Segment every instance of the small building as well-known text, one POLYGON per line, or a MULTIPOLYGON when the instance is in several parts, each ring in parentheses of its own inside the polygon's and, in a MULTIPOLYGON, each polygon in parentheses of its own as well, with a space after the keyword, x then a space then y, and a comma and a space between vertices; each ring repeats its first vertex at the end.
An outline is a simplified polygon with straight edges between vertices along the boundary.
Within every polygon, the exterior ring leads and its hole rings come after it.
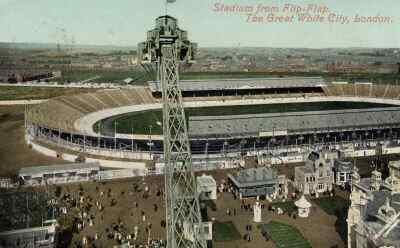
MULTIPOLYGON (((202 222, 201 225, 200 225, 203 230, 202 229, 203 238, 208 241, 211 240, 212 240, 213 234, 213 222, 209 221, 205 221, 207 222, 202 222)), ((199 226, 198 222, 194 224, 194 231, 193 229, 188 222, 184 222, 183 227, 183 231, 185 238, 189 240, 194 241, 193 231, 198 232, 199 226)))
POLYGON ((388 167, 389 165, 389 177, 388 177, 383 181, 382 186, 383 188, 393 192, 400 192, 400 161, 390 161, 388 167))
POLYGON ((52 77, 55 78, 61 78, 62 76, 62 72, 59 70, 55 71, 52 71, 52 77))
POLYGON ((305 166, 295 167, 295 185, 296 189, 306 195, 311 194, 315 194, 318 196, 319 193, 328 192, 332 191, 334 181, 333 168, 333 163, 334 159, 327 156, 323 153, 311 152, 308 157, 305 163, 305 166))
POLYGON ((47 222, 42 226, 22 229, 6 231, 4 232, 0 232, 0 247, 32 247, 51 248, 55 247, 56 225, 57 225, 55 219, 51 222, 47 222))
POLYGON ((295 202, 295 204, 298 209, 298 216, 302 218, 307 218, 309 215, 311 206, 312 206, 310 202, 308 201, 307 200, 303 194, 300 199, 295 202))
POLYGON ((228 177, 233 187, 234 191, 240 198, 245 197, 250 197, 263 196, 271 198, 275 198, 279 196, 286 198, 288 192, 287 183, 287 179, 285 175, 278 175, 274 169, 270 168, 260 167, 262 168, 252 168, 239 171, 235 176, 228 173, 228 177))
POLYGON ((202 200, 216 200, 217 198, 217 185, 215 180, 212 176, 203 174, 202 176, 198 176, 197 179, 197 186, 199 195, 202 200))
POLYGON ((6 189, 10 188, 14 186, 14 184, 11 178, 1 178, 0 176, 0 188, 4 188, 6 189))
POLYGON ((54 200, 48 193, 40 191, 34 191, 30 190, 24 191, 20 191, 8 192, 0 194, 0 247, 17 247, 50 248, 55 247, 56 243, 57 223, 58 212, 55 209, 55 205, 51 204, 52 200, 54 200))
POLYGON ((395 177, 400 178, 400 160, 398 161, 390 161, 388 167, 389 165, 389 172, 391 176, 395 177))
POLYGON ((334 169, 333 167, 335 185, 345 187, 351 184, 351 177, 353 173, 354 168, 353 163, 350 162, 337 159, 337 160, 334 161, 334 169))
POLYGON ((29 167, 21 168, 18 174, 19 178, 21 179, 23 184, 33 186, 37 185, 58 184, 80 182, 84 181, 97 180, 99 175, 100 167, 98 162, 92 163, 82 163, 68 164, 45 166, 29 167))

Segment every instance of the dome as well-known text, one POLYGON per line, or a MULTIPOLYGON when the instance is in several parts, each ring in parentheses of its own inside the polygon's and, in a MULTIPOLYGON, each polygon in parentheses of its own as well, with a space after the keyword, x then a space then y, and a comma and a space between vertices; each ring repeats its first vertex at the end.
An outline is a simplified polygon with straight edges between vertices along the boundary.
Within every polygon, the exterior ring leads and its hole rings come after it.
POLYGON ((300 199, 295 202, 295 205, 299 208, 309 208, 311 207, 311 203, 308 201, 307 200, 303 194, 300 199))

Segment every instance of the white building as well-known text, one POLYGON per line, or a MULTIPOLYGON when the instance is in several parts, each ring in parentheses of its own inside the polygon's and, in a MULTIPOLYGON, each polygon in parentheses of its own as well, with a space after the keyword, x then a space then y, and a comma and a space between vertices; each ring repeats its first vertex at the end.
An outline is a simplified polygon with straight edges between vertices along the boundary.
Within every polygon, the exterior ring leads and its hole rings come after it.
POLYGON ((308 158, 305 163, 305 166, 295 167, 295 187, 301 192, 306 195, 311 194, 315 194, 318 196, 319 193, 328 192, 332 191, 334 181, 333 166, 334 158, 329 156, 327 153, 319 153, 313 152, 309 154, 308 158))
POLYGON ((335 185, 341 186, 344 187, 351 184, 351 177, 353 172, 353 168, 354 168, 352 163, 348 161, 338 160, 338 159, 334 161, 334 167, 333 169, 334 173, 334 177, 335 185))
POLYGON ((14 183, 12 182, 11 178, 0 178, 0 188, 3 188, 7 189, 13 187, 14 187, 14 183))
POLYGON ((257 168, 251 168, 242 170, 238 172, 234 175, 228 174, 229 180, 233 187, 234 192, 240 199, 244 197, 250 197, 265 196, 266 198, 270 198, 275 199, 276 197, 285 198, 287 197, 288 191, 287 179, 285 175, 279 175, 275 169, 263 167, 257 168))
POLYGON ((59 165, 43 166, 29 167, 21 168, 18 175, 19 177, 25 185, 35 186, 35 185, 58 184, 69 183, 87 181, 93 180, 97 180, 99 175, 100 167, 99 163, 96 162, 92 163, 85 163, 65 164, 59 165))
POLYGON ((360 178, 357 171, 353 174, 352 185, 352 192, 350 196, 351 204, 349 209, 347 221, 348 227, 348 248, 400 247, 400 184, 400 172, 399 161, 389 163, 390 171, 390 176, 382 181, 381 173, 377 171, 373 172, 370 178, 360 178))
POLYGON ((309 215, 311 206, 312 206, 310 202, 308 201, 307 200, 303 194, 300 199, 295 202, 295 205, 298 209, 298 216, 302 218, 307 218, 309 215))
POLYGON ((217 198, 217 185, 215 180, 212 176, 203 174, 202 176, 198 176, 197 179, 197 183, 198 193, 200 194, 200 198, 203 200, 216 200, 217 198))
POLYGON ((56 220, 52 220, 52 221, 45 223, 45 225, 38 227, 29 228, 0 232, 0 247, 18 247, 47 248, 51 248, 55 247, 56 225, 56 220))

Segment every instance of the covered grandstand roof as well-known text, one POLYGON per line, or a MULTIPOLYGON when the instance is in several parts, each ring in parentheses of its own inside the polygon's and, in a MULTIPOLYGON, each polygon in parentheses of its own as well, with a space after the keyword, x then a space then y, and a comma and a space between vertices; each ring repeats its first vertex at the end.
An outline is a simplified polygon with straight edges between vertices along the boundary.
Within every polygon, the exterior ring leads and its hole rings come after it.
MULTIPOLYGON (((197 80, 181 80, 179 83, 182 91, 205 91, 228 90, 243 90, 262 89, 285 88, 294 88, 298 87, 302 88, 317 87, 325 86, 324 78, 320 77, 273 77, 269 78, 255 78, 233 79, 219 79, 197 80)), ((156 92, 161 92, 161 85, 159 81, 150 81, 148 83, 151 91, 156 92)))
POLYGON ((194 137, 214 135, 219 135, 231 137, 246 135, 261 136, 277 136, 289 134, 296 134, 325 131, 324 132, 344 130, 360 130, 373 127, 378 128, 393 126, 400 126, 400 107, 391 107, 387 108, 360 109, 342 110, 316 111, 299 112, 241 115, 219 116, 194 116, 189 118, 189 134, 194 137))

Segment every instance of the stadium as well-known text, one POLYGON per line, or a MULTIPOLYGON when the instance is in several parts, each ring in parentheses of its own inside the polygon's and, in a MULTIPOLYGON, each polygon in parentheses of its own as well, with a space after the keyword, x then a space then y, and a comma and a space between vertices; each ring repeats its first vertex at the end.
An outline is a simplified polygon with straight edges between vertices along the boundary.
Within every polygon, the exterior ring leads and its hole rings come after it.
MULTIPOLYGON (((301 161, 301 151, 324 147, 348 150, 351 144, 351 156, 364 156, 396 152, 390 148, 399 145, 397 140, 400 129, 400 87, 396 85, 389 85, 366 83, 327 82, 322 77, 278 77, 274 78, 191 80, 182 80, 180 85, 185 105, 189 134, 194 161, 205 166, 214 160, 225 166, 233 165, 247 156, 263 156, 271 161, 278 156, 280 161, 290 160, 301 161), (291 153, 297 154, 297 158, 289 158, 291 153)), ((153 165, 162 162, 162 109, 161 87, 158 81, 153 81, 144 86, 104 90, 88 93, 53 98, 38 105, 30 107, 26 110, 26 140, 36 150, 45 154, 73 161, 82 160, 90 161, 95 160, 101 161, 103 166, 148 168, 149 164, 153 165)))

